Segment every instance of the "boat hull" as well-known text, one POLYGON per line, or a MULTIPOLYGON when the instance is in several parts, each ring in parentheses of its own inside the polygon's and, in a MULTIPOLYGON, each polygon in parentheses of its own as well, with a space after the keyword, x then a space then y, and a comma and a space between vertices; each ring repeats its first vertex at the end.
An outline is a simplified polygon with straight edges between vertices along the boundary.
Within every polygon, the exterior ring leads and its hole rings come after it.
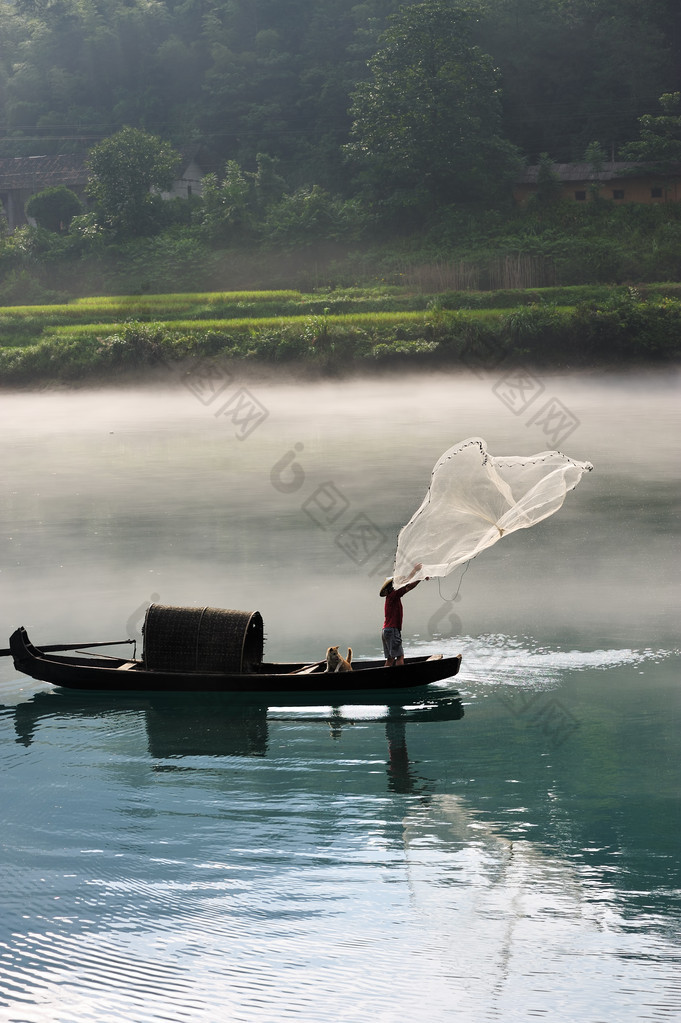
POLYGON ((454 676, 459 672, 461 655, 445 658, 440 655, 406 657, 404 665, 387 668, 381 660, 361 660, 353 663, 353 672, 327 673, 323 662, 312 665, 301 663, 262 664, 257 671, 245 673, 201 673, 148 670, 141 661, 131 661, 110 657, 79 655, 60 655, 42 651, 31 643, 25 629, 19 627, 10 638, 10 649, 16 670, 33 678, 59 687, 82 690, 140 692, 219 692, 244 694, 294 692, 319 693, 421 688, 454 676))

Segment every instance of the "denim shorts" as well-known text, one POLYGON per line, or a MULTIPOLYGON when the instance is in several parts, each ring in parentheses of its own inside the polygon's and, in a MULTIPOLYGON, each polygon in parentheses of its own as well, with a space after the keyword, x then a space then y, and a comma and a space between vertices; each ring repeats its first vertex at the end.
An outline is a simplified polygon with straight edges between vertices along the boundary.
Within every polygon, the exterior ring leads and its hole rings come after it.
POLYGON ((384 652, 386 659, 396 659, 404 654, 400 630, 395 628, 384 628, 382 631, 382 639, 384 652))

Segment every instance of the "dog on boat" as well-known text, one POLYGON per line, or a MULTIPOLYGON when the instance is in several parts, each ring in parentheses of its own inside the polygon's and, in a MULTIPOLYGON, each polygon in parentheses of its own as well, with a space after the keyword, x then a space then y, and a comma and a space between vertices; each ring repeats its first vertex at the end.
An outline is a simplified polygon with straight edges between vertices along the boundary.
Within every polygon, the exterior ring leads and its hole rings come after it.
POLYGON ((326 672, 345 672, 353 670, 351 665, 352 655, 352 650, 349 646, 346 659, 340 655, 338 645, 327 648, 326 658, 326 672))

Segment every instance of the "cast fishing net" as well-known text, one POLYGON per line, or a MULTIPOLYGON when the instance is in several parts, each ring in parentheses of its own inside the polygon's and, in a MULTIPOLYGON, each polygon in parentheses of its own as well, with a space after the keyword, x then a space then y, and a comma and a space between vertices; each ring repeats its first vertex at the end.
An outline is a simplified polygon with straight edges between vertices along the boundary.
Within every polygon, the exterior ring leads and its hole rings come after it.
POLYGON ((393 578, 395 587, 428 577, 446 576, 457 566, 469 560, 511 532, 532 526, 556 512, 562 505, 568 491, 575 488, 584 473, 593 470, 591 463, 575 461, 558 451, 547 451, 531 456, 491 456, 481 438, 470 438, 448 449, 434 466, 428 491, 420 507, 399 533, 393 578))

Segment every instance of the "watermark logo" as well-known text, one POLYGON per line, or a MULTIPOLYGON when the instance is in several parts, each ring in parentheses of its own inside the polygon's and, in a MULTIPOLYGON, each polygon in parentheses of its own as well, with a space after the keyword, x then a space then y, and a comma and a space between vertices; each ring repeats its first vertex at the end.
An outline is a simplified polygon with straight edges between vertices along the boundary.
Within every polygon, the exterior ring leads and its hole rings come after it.
POLYGON ((382 532, 369 518, 365 513, 360 512, 336 538, 336 544, 358 565, 364 565, 381 547, 385 540, 385 536, 382 532))
POLYGON ((218 362, 207 359, 201 359, 194 365, 189 373, 183 373, 180 378, 183 385, 203 406, 209 406, 223 394, 232 383, 234 375, 218 362))
POLYGON ((462 598, 457 597, 450 600, 443 600, 441 604, 429 619, 427 627, 431 637, 453 638, 462 634, 463 630, 462 622, 459 616, 454 610, 454 604, 462 598))
POLYGON ((192 364, 188 371, 183 363, 164 359, 160 360, 165 369, 189 391, 204 408, 210 407, 216 418, 227 420, 235 427, 234 434, 237 439, 244 440, 254 432, 269 416, 269 412, 265 405, 245 386, 236 386, 234 374, 218 360, 205 357, 192 364))
POLYGON ((270 480, 272 487, 281 493, 295 493, 305 485, 306 474, 302 466, 297 460, 297 455, 304 450, 304 445, 298 442, 273 465, 270 474, 270 480))
MULTIPOLYGON (((535 373, 524 367, 510 368, 496 379, 492 386, 492 392, 514 416, 524 416, 530 408, 546 391, 546 385, 535 373)), ((552 397, 528 418, 525 425, 529 427, 539 427, 546 439, 556 447, 562 444, 581 425, 578 418, 558 397, 552 397)), ((486 375, 499 369, 507 358, 506 353, 499 353, 491 341, 476 340, 465 347, 461 354, 462 361, 478 378, 483 379, 486 375)))
POLYGON ((238 440, 244 440, 265 421, 269 413, 263 404, 245 387, 241 387, 231 395, 225 404, 213 414, 218 418, 224 418, 230 421, 236 427, 235 434, 238 440))
POLYGON ((553 694, 522 692, 500 695, 499 699, 514 717, 528 721, 532 726, 538 728, 554 747, 560 747, 580 726, 580 722, 570 710, 553 694))
POLYGON ((303 511, 318 527, 325 529, 340 518, 350 506, 350 502, 335 485, 332 481, 327 481, 316 488, 312 495, 305 500, 301 506, 303 511))
POLYGON ((509 373, 503 376, 493 385, 492 390, 507 408, 516 416, 523 414, 545 389, 541 381, 530 371, 521 369, 509 373))
POLYGON ((556 446, 561 445, 578 427, 580 423, 576 416, 561 402, 556 398, 552 398, 528 421, 527 426, 535 424, 542 427, 542 431, 549 441, 556 446))
MULTIPOLYGON (((352 502, 334 482, 327 479, 314 487, 300 505, 302 512, 319 528, 325 531, 334 529, 334 542, 355 565, 365 567, 378 554, 379 560, 369 568, 368 575, 372 576, 389 571, 393 561, 393 552, 387 548, 386 533, 363 511, 352 511, 352 502)), ((290 494, 302 491, 307 482, 307 474, 298 457, 304 449, 302 442, 297 442, 272 466, 269 474, 271 484, 279 493, 290 494)))

